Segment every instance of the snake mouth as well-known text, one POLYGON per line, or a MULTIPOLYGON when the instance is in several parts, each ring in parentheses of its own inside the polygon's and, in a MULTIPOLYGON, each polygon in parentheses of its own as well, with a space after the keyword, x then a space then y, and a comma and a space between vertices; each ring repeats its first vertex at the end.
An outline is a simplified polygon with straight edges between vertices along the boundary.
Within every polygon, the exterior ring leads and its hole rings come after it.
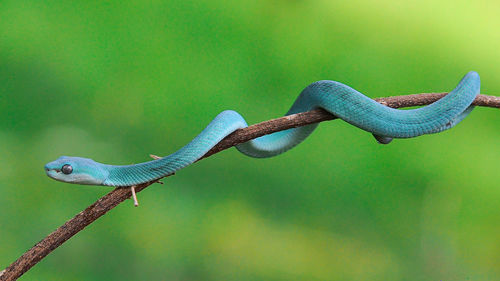
POLYGON ((53 169, 46 167, 45 168, 46 173, 50 172, 51 171, 56 171, 54 172, 59 173, 62 171, 59 169, 53 169))

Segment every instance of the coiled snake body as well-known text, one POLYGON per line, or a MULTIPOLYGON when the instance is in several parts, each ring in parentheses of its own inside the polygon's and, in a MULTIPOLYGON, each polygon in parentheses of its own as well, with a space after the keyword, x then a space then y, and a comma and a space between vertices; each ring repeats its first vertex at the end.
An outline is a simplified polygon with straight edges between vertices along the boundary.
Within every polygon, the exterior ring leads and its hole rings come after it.
MULTIPOLYGON (((436 133, 453 127, 467 116, 473 108, 472 103, 480 91, 480 80, 477 72, 468 72, 455 89, 437 102, 417 109, 405 110, 393 109, 380 104, 344 84, 333 81, 318 81, 308 86, 303 90, 286 115, 322 108, 349 123, 373 134, 380 143, 388 143, 394 138, 410 138, 426 134, 436 133)), ((157 160, 131 165, 122 166, 102 164, 86 158, 63 156, 45 165, 45 170, 48 176, 57 180, 70 183, 112 186, 130 186, 157 180, 193 163, 228 135, 238 129, 247 127, 247 123, 240 114, 230 109, 220 113, 202 132, 186 145, 172 154, 157 160)), ((282 153, 297 145, 310 135, 318 124, 312 124, 306 126, 278 132, 258 138, 236 146, 239 151, 251 157, 271 157, 282 153)))

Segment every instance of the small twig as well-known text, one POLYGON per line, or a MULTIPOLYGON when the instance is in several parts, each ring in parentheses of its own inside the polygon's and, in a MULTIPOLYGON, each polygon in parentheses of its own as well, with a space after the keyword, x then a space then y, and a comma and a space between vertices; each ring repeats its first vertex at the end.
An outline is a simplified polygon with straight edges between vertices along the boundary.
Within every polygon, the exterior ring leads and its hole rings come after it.
POLYGON ((136 207, 140 206, 139 205, 136 194, 135 190, 135 186, 132 186, 130 187, 134 203, 134 206, 136 207))
MULTIPOLYGON (((27 251, 7 268, 0 276, 0 280, 15 280, 35 265, 52 251, 58 247, 74 235, 125 200, 129 198, 132 194, 132 188, 116 188, 101 198, 61 226, 27 251)), ((333 115, 320 109, 307 112, 296 114, 275 119, 256 124, 234 132, 220 142, 200 159, 202 159, 236 145, 264 135, 279 131, 310 124, 335 119, 333 115)), ((376 101, 387 106, 395 108, 426 105, 432 103, 448 93, 432 93, 430 94, 421 94, 380 98, 376 99, 376 101)), ((487 107, 500 108, 500 97, 492 96, 480 95, 474 101, 474 105, 487 107)), ((140 184, 135 187, 135 192, 139 192, 155 182, 140 184)), ((153 154, 151 157, 156 158, 153 154)))

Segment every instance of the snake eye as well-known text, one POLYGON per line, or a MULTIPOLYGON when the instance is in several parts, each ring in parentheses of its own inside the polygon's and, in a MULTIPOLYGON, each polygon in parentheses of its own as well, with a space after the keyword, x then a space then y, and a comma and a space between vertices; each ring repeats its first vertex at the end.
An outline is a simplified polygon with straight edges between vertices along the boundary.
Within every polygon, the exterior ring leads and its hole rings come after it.
POLYGON ((67 174, 71 174, 73 170, 72 166, 68 164, 64 164, 66 165, 63 165, 61 169, 62 173, 67 174))

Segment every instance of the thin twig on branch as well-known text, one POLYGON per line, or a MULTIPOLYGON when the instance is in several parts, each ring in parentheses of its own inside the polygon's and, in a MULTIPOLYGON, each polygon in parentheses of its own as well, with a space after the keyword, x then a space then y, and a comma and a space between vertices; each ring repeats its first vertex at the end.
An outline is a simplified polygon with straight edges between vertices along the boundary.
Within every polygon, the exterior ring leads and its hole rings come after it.
MULTIPOLYGON (((0 272, 0 281, 7 280, 14 280, 18 278, 51 252, 81 230, 90 224, 125 200, 131 197, 131 188, 116 188, 101 198, 61 226, 38 243, 26 252, 8 267, 4 271, 0 272)), ((200 160, 226 149, 236 145, 267 134, 296 127, 304 126, 309 124, 336 119, 332 114, 320 109, 287 116, 259 123, 236 131, 224 139, 203 156, 200 160)), ((427 105, 436 101, 448 93, 431 93, 429 94, 420 94, 379 98, 374 100, 389 107, 397 108, 427 105)), ((474 105, 487 107, 500 108, 500 97, 483 95, 479 95, 474 101, 474 105)), ((155 182, 151 182, 135 186, 135 191, 138 193, 155 182)))

